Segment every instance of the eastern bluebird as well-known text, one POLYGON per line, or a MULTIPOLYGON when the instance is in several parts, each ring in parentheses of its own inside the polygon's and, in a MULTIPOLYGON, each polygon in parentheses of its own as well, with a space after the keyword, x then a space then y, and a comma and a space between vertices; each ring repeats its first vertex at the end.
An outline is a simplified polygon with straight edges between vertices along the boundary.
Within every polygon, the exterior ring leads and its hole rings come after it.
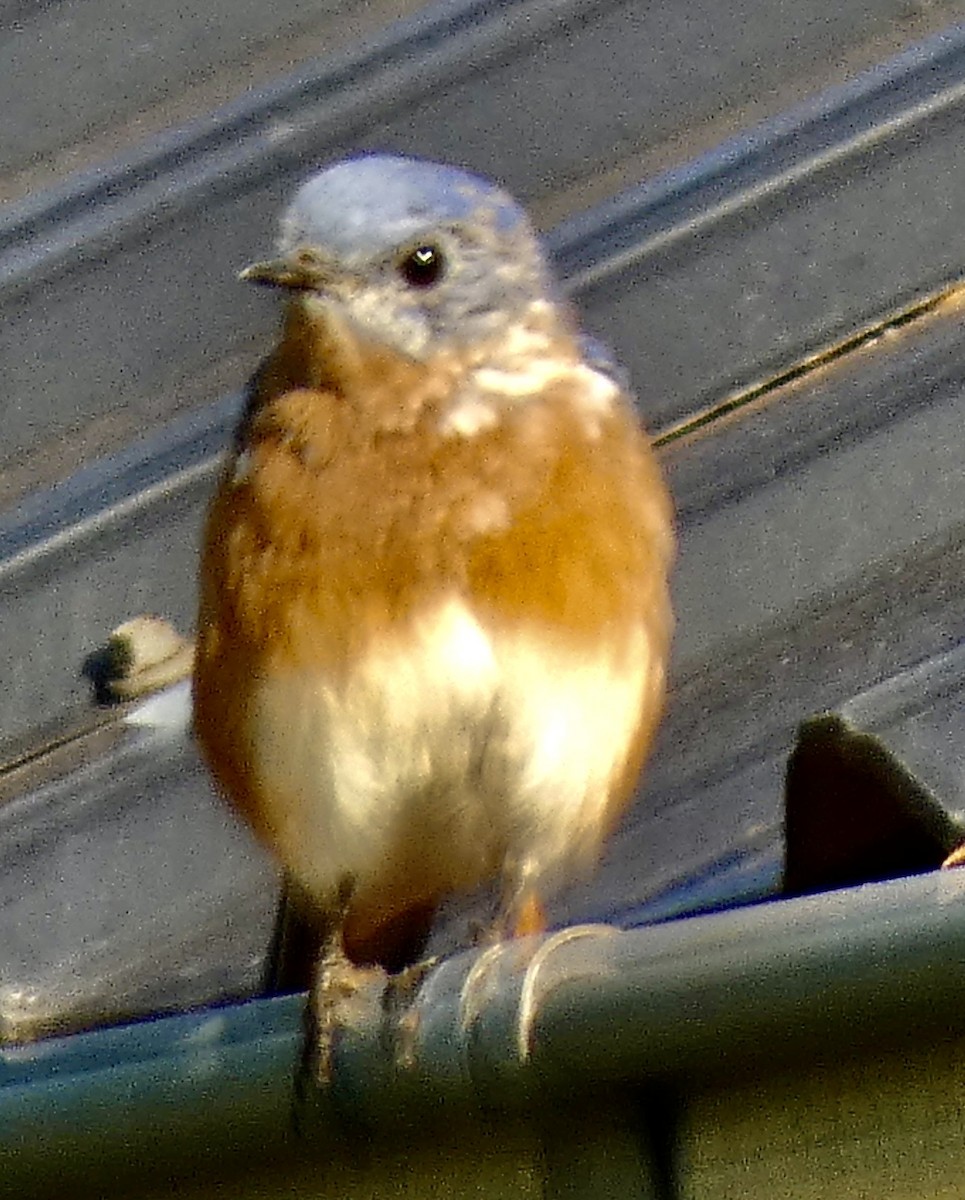
POLYGON ((521 934, 541 927, 543 898, 562 881, 589 868, 630 797, 660 714, 672 621, 667 588, 673 545, 671 504, 653 452, 615 375, 588 349, 558 292, 526 214, 496 185, 452 167, 399 157, 365 155, 329 167, 303 184, 282 218, 278 258, 248 267, 240 278, 282 289, 287 301, 279 344, 257 371, 204 531, 194 695, 196 736, 222 790, 272 851, 314 909, 326 964, 314 991, 319 1011, 355 964, 399 969, 417 953, 437 905, 448 895, 497 878, 502 896, 495 936, 521 934))

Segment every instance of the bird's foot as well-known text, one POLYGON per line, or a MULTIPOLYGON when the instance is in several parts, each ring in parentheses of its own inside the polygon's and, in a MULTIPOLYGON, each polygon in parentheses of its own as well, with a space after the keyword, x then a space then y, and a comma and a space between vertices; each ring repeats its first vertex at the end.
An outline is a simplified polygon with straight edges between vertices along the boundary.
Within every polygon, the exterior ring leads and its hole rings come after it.
POLYGON ((526 891, 505 904, 498 916, 491 920, 471 919, 468 926, 469 940, 474 947, 483 950, 513 939, 527 938, 545 933, 548 924, 545 910, 539 898, 534 892, 526 891))
POLYGON ((391 1036, 393 1057, 396 1067, 405 1070, 414 1066, 416 1058, 416 1046, 420 1018, 414 1002, 424 981, 439 962, 439 956, 432 956, 388 977, 383 994, 384 1026, 391 1036))
POLYGON ((411 1004, 426 978, 439 963, 440 957, 436 955, 411 965, 394 974, 388 976, 384 994, 384 1005, 387 1010, 396 1010, 411 1004))
POLYGON ((963 842, 948 854, 941 864, 942 869, 953 868, 957 868, 965 866, 965 842, 963 842))
POLYGON ((358 1025, 372 1009, 367 997, 373 990, 385 987, 386 973, 379 967, 357 966, 340 954, 327 954, 320 961, 310 990, 307 1019, 308 1026, 300 1079, 303 1089, 307 1083, 323 1088, 329 1085, 332 1077, 334 1045, 339 1029, 358 1025))

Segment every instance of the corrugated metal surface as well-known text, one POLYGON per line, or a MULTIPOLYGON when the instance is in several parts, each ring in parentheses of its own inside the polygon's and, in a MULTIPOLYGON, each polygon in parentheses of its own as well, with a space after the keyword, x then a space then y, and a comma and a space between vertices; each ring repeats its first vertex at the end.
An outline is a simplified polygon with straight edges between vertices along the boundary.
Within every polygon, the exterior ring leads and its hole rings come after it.
MULTIPOLYGON (((232 286, 233 274, 270 235, 279 201, 312 165, 348 150, 373 146, 453 159, 498 176, 529 202, 544 202, 557 220, 633 181, 740 127, 747 114, 767 115, 844 73, 849 60, 871 64, 882 43, 965 16, 962 3, 933 3, 918 11, 901 2, 697 5, 541 0, 456 1, 431 7, 361 44, 300 65, 292 76, 242 95, 249 77, 239 79, 239 99, 178 129, 159 132, 51 188, 7 205, 0 217, 0 349, 8 401, 0 480, 7 502, 39 478, 46 483, 97 450, 121 445, 150 423, 239 385, 269 336, 268 307, 232 286)), ((219 10, 182 12, 174 29, 164 26, 163 11, 130 9, 124 26, 112 26, 109 10, 19 5, 8 51, 17 55, 17 71, 0 74, 17 93, 7 137, 29 141, 24 125, 65 138, 77 117, 92 126, 142 108, 151 95, 203 70, 219 10), (129 25, 131 59, 85 71, 59 120, 45 110, 65 107, 55 86, 86 41, 119 37, 129 25), (110 87, 116 76, 143 79, 143 95, 117 96, 110 87)), ((245 57, 267 18, 243 4, 230 29, 223 30, 222 55, 245 57)), ((640 346, 662 360, 659 283, 651 322, 631 330, 631 346, 654 324, 655 339, 640 346)), ((654 380, 653 396, 677 387, 670 372, 654 380)), ((690 301, 701 294, 683 278, 672 286, 690 301)), ((673 345, 690 341, 673 316, 673 345)), ((696 323, 695 364, 707 328, 696 323)), ((288 2, 278 21, 303 19, 288 2)), ((942 151, 955 161, 959 149, 953 141, 942 151)), ((7 157, 22 160, 25 150, 11 146, 7 157)))
MULTIPOLYGON (((952 613, 940 611, 957 568, 958 524, 963 501, 957 437, 962 405, 959 311, 954 294, 912 322, 760 399, 730 418, 668 443, 664 452, 680 513, 681 555, 674 588, 679 619, 672 705, 642 803, 615 841, 602 874, 558 901, 558 919, 643 918, 647 901, 681 887, 714 869, 724 872, 723 895, 773 887, 779 868, 783 771, 797 721, 921 657, 946 649, 957 638, 952 613), (927 588, 929 570, 938 571, 934 596, 927 588)), ((36 750, 43 738, 71 737, 92 718, 81 662, 110 628, 137 610, 160 611, 188 628, 192 617, 196 529, 236 405, 231 399, 181 419, 22 506, 2 524, 0 648, 13 667, 0 700, 0 730, 11 754, 36 750)), ((855 121, 880 130, 873 152, 918 112, 926 83, 932 109, 946 111, 965 72, 964 36, 957 31, 656 184, 642 187, 556 233, 551 240, 562 262, 596 281, 578 293, 591 326, 613 334, 645 397, 652 394, 651 344, 630 339, 629 325, 647 329, 664 309, 628 263, 644 261, 661 220, 667 240, 716 287, 721 241, 736 262, 759 263, 764 236, 780 249, 785 226, 759 220, 759 205, 794 179, 807 180, 820 138, 823 160, 852 163, 849 203, 863 186, 881 210, 889 197, 874 173, 855 166, 855 121), (732 199, 730 230, 718 224, 725 184, 732 199)), ((250 904, 264 868, 236 837, 191 761, 176 786, 167 766, 152 779, 150 746, 139 759, 118 757, 96 789, 106 812, 127 796, 133 825, 145 796, 170 797, 171 811, 213 813, 199 850, 181 821, 157 820, 157 879, 130 868, 121 854, 108 895, 139 887, 159 899, 167 893, 177 857, 187 851, 235 863, 240 904, 250 904)), ((91 796, 90 768, 32 799, 52 845, 28 903, 53 920, 48 897, 62 871, 58 847, 67 813, 91 796)), ((798 261, 785 249, 787 268, 814 266, 840 282, 840 312, 858 320, 856 270, 842 274, 837 266, 838 240, 815 238, 798 261)), ((258 971, 251 939, 226 946, 225 994, 249 990, 258 971)), ((170 960, 155 954, 151 1003, 180 1003, 187 992, 163 987, 170 960)), ((699 411, 700 389, 681 389, 667 420, 699 411)), ((734 376, 749 346, 720 340, 719 359, 734 376)), ((74 932, 81 946, 94 945, 99 925, 78 910, 74 932)), ((224 894, 201 887, 194 900, 219 921, 224 894)), ((866 271, 885 277, 892 258, 865 247, 866 271)), ((123 946, 138 935, 139 907, 115 931, 123 946)), ((3 921, 21 924, 26 909, 9 894, 3 921)), ((818 209, 841 195, 814 188, 809 198, 818 209)), ((96 997, 105 984, 92 956, 89 982, 96 997)), ((952 150, 944 126, 927 126, 939 146, 952 150)), ((762 337, 755 351, 763 372, 772 341, 762 337)), ((692 349, 702 339, 682 328, 678 343, 692 349)), ((192 907, 187 905, 183 937, 191 942, 192 907)), ((715 341, 713 317, 707 312, 705 344, 715 341)), ((135 987, 119 1005, 145 1003, 135 987)), ((80 990, 70 1001, 90 1012, 80 990)), ((187 974, 208 977, 197 961, 187 974)), ((261 930, 272 899, 264 896, 261 930)))
MULTIPOLYGON (((559 229, 550 240, 590 327, 610 339, 633 374, 644 410, 656 431, 728 398, 730 387, 765 378, 876 317, 885 315, 961 275, 950 200, 960 140, 953 122, 961 80, 965 78, 965 33, 955 30, 854 84, 709 156, 559 229), (908 189, 908 180, 878 172, 897 164, 935 198, 932 208, 908 189), (910 168, 907 138, 942 170, 910 168), (820 172, 828 163, 840 170, 848 186, 830 187, 820 172), (842 269, 842 234, 849 236, 853 255, 842 269), (887 226, 887 238, 870 222, 870 213, 887 226), (803 249, 791 232, 809 228, 803 249), (869 214, 862 228, 855 213, 869 214)), ((192 417, 12 515, 0 530, 3 558, 17 567, 42 524, 57 536, 84 536, 93 539, 69 556, 90 576, 60 590, 71 598, 53 638, 25 638, 43 656, 47 642, 71 665, 92 631, 90 603, 101 605, 105 624, 141 607, 163 611, 183 623, 190 617, 193 540, 211 456, 224 437, 230 406, 192 417), (109 575, 98 569, 97 537, 119 548, 109 575), (161 495, 143 491, 154 480, 161 495)), ((53 718, 64 705, 65 681, 49 658, 24 683, 35 695, 8 691, 0 735, 8 737, 53 718)), ((772 615, 781 613, 793 596, 770 597, 757 586, 752 557, 734 556, 745 568, 725 575, 750 583, 727 609, 745 625, 759 595, 772 615)), ((720 627, 700 588, 684 583, 678 589, 687 607, 679 641, 686 658, 689 640, 703 649, 702 623, 720 627)), ((231 234, 244 242, 232 257, 212 243, 210 257, 241 263, 261 246, 249 222, 239 221, 231 234)), ((222 315, 239 327, 249 298, 244 288, 218 285, 222 315)), ((85 361, 99 371, 105 362, 91 342, 74 372, 58 368, 59 386, 78 387, 85 361)), ((691 486, 706 491, 742 485, 719 470, 709 471, 699 449, 701 479, 691 486)), ((738 451, 742 470, 768 474, 775 449, 756 446, 754 456, 738 451)), ((864 562, 864 547, 847 545, 839 552, 839 575, 864 562)), ((180 305, 179 288, 168 289, 163 274, 151 281, 152 292, 173 309, 180 305)), ((846 420, 865 424, 886 418, 880 401, 846 420)), ((796 434, 817 456, 822 443, 797 420, 796 434)), ((27 413, 27 431, 45 427, 44 411, 27 413)), ((680 484, 676 488, 685 519, 694 502, 680 484)), ((29 364, 30 350, 21 341, 11 363, 29 364)), ((825 556, 799 553, 805 571, 825 556)), ((10 589, 25 598, 31 590, 11 577, 10 589)), ((138 300, 120 310, 124 318, 145 308, 138 300)), ((54 561, 30 547, 31 562, 54 561)), ((9 625, 29 630, 24 613, 9 625)), ((53 407, 63 407, 54 394, 41 389, 53 407)), ((131 333, 132 353, 144 345, 131 333)), ((792 590, 802 584, 787 572, 792 590)))

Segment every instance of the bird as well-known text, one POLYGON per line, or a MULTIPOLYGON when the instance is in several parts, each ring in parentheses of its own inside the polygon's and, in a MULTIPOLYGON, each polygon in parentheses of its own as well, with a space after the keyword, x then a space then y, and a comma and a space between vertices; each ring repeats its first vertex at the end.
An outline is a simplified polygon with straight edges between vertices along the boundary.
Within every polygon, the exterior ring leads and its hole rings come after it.
MULTIPOLYGON (((204 524, 192 700, 196 739, 220 790, 274 855, 316 925, 318 962, 311 990, 315 1040, 331 1043, 334 1007, 368 971, 397 975, 416 965, 433 917, 444 900, 490 882, 499 900, 487 937, 511 939, 546 929, 546 902, 563 884, 592 870, 631 797, 662 713, 673 621, 669 585, 675 542, 670 494, 619 367, 579 326, 525 210, 496 183, 458 167, 391 154, 359 154, 320 169, 301 185, 282 214, 276 256, 243 269, 240 280, 274 289, 284 298, 278 342, 256 370, 204 524)), ((314 1072, 324 1082, 331 1069, 330 1045, 318 1050, 314 1072)))

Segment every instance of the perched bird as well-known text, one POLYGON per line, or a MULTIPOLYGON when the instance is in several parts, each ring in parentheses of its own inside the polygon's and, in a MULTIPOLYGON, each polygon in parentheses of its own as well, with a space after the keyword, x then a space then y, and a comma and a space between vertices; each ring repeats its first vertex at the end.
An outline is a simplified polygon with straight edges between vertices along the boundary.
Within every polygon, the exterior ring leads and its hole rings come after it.
POLYGON ((495 937, 539 930, 545 897, 561 882, 593 866, 604 839, 628 803, 660 715, 671 626, 668 575, 673 549, 671 504, 654 455, 616 376, 578 330, 551 277, 535 234, 521 208, 495 185, 455 168, 401 157, 363 155, 329 167, 303 184, 283 216, 277 258, 248 267, 240 278, 280 289, 287 300, 279 343, 258 370, 204 529, 194 687, 196 736, 220 788, 276 856, 315 912, 323 948, 315 1001, 319 1014, 357 966, 400 968, 418 954, 436 906, 448 895, 496 878, 502 896, 495 937))

